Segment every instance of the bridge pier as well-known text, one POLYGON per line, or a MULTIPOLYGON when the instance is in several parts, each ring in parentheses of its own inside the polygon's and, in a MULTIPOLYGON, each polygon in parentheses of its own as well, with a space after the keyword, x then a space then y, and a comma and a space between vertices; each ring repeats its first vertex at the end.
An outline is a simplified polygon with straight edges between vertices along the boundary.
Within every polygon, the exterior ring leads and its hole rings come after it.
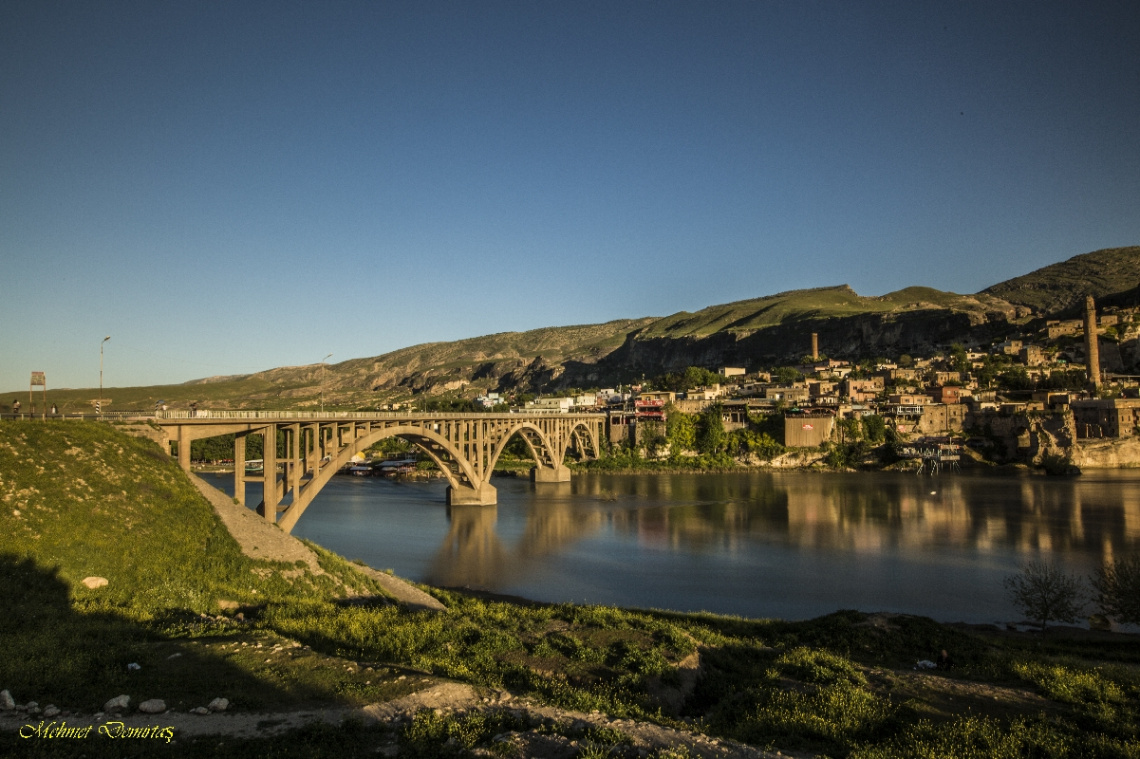
POLYGON ((531 478, 534 483, 558 483, 571 481, 571 470, 564 465, 560 464, 552 467, 540 466, 534 467, 531 471, 531 478))
POLYGON ((452 485, 447 488, 447 506, 473 505, 497 505, 497 489, 488 483, 484 482, 475 487, 458 486, 452 485))

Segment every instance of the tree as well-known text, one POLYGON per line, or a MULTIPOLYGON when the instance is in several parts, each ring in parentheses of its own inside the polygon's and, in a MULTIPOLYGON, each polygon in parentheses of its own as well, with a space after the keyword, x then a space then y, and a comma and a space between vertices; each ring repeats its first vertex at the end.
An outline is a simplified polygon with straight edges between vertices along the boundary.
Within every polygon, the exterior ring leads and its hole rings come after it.
POLYGON ((1076 622, 1085 606, 1084 591, 1080 579, 1053 563, 1033 560, 1022 565, 1019 574, 1007 576, 1004 583, 1008 596, 1016 608, 1030 619, 1038 621, 1042 629, 1046 629, 1048 621, 1076 622))
POLYGON ((1121 623, 1140 624, 1140 553, 1124 559, 1103 563, 1097 570, 1091 581, 1096 593, 1095 601, 1103 614, 1121 623))
POLYGON ((681 451, 690 451, 695 449, 696 443, 696 427, 693 417, 676 409, 670 404, 666 409, 666 437, 670 447, 671 456, 677 457, 681 451))
POLYGON ((728 438, 723 423, 722 415, 723 411, 721 405, 717 403, 710 406, 700 415, 697 427, 697 449, 700 453, 712 455, 724 452, 727 448, 728 438))
POLYGON ((964 377, 971 367, 968 358, 967 352, 961 344, 952 344, 950 348, 949 363, 952 371, 957 371, 964 377))
POLYGON ((1017 367, 1002 372, 997 378, 998 383, 1003 389, 1011 391, 1028 391, 1034 389, 1035 384, 1024 368, 1017 367))
POLYGON ((804 376, 803 373, 794 367, 777 367, 771 374, 773 381, 781 385, 788 386, 795 382, 802 380, 804 376))
POLYGON ((864 438, 870 442, 875 443, 880 443, 886 438, 886 421, 881 415, 874 414, 872 415, 864 415, 861 419, 864 438))

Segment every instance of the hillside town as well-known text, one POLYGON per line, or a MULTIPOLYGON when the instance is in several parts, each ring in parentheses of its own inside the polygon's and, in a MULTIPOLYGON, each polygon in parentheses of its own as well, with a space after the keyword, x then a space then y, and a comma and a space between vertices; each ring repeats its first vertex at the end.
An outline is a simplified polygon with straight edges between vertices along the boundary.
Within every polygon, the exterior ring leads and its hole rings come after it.
MULTIPOLYGON (((562 397, 543 397, 525 402, 526 411, 606 411, 610 444, 643 447, 663 429, 671 413, 695 415, 719 408, 725 432, 746 428, 757 417, 783 416, 783 447, 810 448, 843 442, 844 431, 855 428, 841 422, 879 416, 891 440, 906 446, 969 447, 994 460, 1038 464, 1050 456, 1071 460, 1073 447, 1083 441, 1121 440, 1140 433, 1140 387, 1137 376, 1123 374, 1122 345, 1134 344, 1140 334, 1140 307, 1108 309, 1098 316, 1090 296, 1084 319, 1049 320, 1039 332, 985 346, 952 346, 934 355, 856 362, 826 357, 814 332, 801 366, 751 372, 742 367, 716 367, 716 381, 680 390, 660 388, 649 382, 562 397)), ((507 400, 495 392, 475 399, 484 408, 501 407, 507 400)), ((711 377, 711 370, 696 372, 711 377)))

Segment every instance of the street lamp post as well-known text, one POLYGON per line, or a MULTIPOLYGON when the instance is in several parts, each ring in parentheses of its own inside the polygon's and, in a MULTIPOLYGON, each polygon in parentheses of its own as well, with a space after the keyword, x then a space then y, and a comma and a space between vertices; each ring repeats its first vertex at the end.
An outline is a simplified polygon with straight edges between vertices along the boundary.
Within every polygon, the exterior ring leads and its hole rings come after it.
POLYGON ((97 403, 97 412, 101 417, 102 409, 103 372, 103 366, 104 344, 111 339, 110 336, 106 336, 100 343, 100 360, 99 383, 99 399, 97 403))
POLYGON ((334 354, 330 353, 325 356, 321 361, 322 367, 322 373, 320 387, 320 398, 321 412, 324 413, 324 402, 323 395, 325 379, 326 366, 325 362, 334 354))

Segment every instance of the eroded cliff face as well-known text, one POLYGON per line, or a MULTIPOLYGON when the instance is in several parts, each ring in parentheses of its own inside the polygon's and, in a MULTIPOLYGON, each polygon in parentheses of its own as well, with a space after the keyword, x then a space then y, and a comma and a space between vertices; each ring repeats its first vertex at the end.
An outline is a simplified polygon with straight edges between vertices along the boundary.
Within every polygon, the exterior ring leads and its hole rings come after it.
POLYGON ((586 386, 600 382, 618 382, 682 370, 689 366, 739 366, 751 369, 797 362, 810 352, 812 332, 818 333, 820 351, 829 356, 855 358, 903 353, 923 354, 953 343, 967 343, 1001 337, 1012 327, 1008 320, 1016 311, 971 312, 929 309, 824 319, 803 319, 753 331, 720 331, 707 336, 645 337, 638 333, 630 334, 623 345, 599 360, 588 364, 572 361, 565 362, 565 373, 557 380, 565 386, 586 386))
POLYGON ((1078 439, 1072 412, 1038 417, 1023 415, 1009 416, 971 417, 967 420, 974 432, 987 435, 1000 445, 996 451, 998 461, 1022 463, 1054 473, 1069 473, 1074 466, 1077 470, 1096 469, 1140 468, 1140 436, 1110 439, 1078 439))
POLYGON ((1097 469, 1140 468, 1140 437, 1092 440, 1080 440, 1072 449, 1072 463, 1082 469, 1097 469))

